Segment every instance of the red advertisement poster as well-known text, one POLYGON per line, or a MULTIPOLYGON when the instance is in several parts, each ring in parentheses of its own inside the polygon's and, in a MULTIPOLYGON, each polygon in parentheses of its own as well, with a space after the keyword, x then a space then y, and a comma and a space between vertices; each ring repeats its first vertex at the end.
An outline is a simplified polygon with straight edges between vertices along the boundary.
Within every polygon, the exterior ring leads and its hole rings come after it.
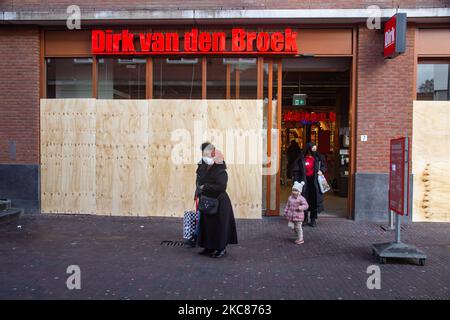
POLYGON ((407 201, 407 197, 405 197, 405 188, 408 188, 408 185, 405 185, 405 176, 408 171, 408 165, 405 161, 406 138, 400 138, 398 139, 392 139, 390 145, 390 163, 389 186, 389 209, 392 210, 398 214, 403 215, 405 214, 405 207, 407 201))

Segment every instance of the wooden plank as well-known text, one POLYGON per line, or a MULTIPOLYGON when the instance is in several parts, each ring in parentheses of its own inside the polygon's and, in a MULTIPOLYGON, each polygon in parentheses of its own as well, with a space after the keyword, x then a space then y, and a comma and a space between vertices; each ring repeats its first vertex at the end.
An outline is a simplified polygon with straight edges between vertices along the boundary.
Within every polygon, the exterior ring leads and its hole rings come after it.
POLYGON ((349 180, 348 191, 347 204, 347 218, 352 220, 354 211, 354 190, 355 188, 354 177, 356 170, 356 143, 357 145, 356 136, 356 98, 357 76, 357 61, 358 57, 357 52, 357 44, 358 30, 355 26, 353 29, 353 50, 352 63, 350 77, 350 97, 349 116, 350 138, 350 143, 349 150, 350 148, 349 180))
POLYGON ((98 60, 96 56, 95 55, 92 59, 93 63, 92 64, 92 96, 93 98, 97 98, 98 96, 98 60))
POLYGON ((148 153, 149 207, 153 209, 151 215, 181 217, 185 210, 192 210, 194 206, 193 198, 195 189, 195 172, 198 160, 201 156, 200 145, 207 137, 196 137, 195 132, 196 126, 204 126, 207 118, 206 112, 207 108, 206 100, 177 100, 150 100, 149 105, 149 133, 148 140, 149 148, 148 153))
MULTIPOLYGON (((267 115, 268 113, 267 132, 267 158, 270 160, 267 167, 271 173, 272 161, 272 149, 271 151, 272 145, 272 120, 273 116, 272 111, 272 92, 273 70, 272 59, 268 63, 268 104, 267 109, 268 107, 267 115)), ((272 191, 271 174, 266 175, 267 183, 266 205, 269 215, 272 215, 272 191)), ((262 71, 262 77, 264 77, 264 73, 262 71)))
POLYGON ((257 60, 257 99, 263 99, 263 74, 262 70, 263 66, 263 59, 262 57, 258 57, 257 60))
POLYGON ((110 100, 102 99, 97 101, 97 110, 96 127, 97 131, 96 148, 97 165, 96 170, 97 192, 97 213, 107 215, 128 215, 133 216, 150 215, 150 208, 148 204, 148 184, 147 175, 148 169, 147 165, 148 135, 148 100, 110 100))
POLYGON ((91 46, 91 30, 73 30, 69 31, 51 30, 45 30, 45 57, 92 57, 91 46))
POLYGON ((262 101, 254 100, 208 100, 208 137, 212 136, 214 130, 222 133, 222 144, 218 139, 213 140, 216 145, 222 149, 228 169, 228 186, 227 191, 231 199, 235 213, 236 218, 261 218, 262 204, 262 174, 261 170, 262 158, 262 141, 260 133, 262 126, 262 101), (249 149, 254 146, 256 149, 249 149))
POLYGON ((55 213, 95 213, 95 104, 93 99, 41 99, 41 208, 42 212, 55 213))
POLYGON ((206 99, 207 97, 207 59, 208 58, 204 57, 202 59, 202 99, 206 99))
POLYGON ((46 98, 46 71, 45 50, 45 32, 41 29, 39 34, 40 38, 40 55, 39 59, 40 77, 40 98, 46 98))
POLYGON ((450 28, 428 28, 430 29, 418 28, 418 34, 416 48, 417 55, 422 56, 446 56, 450 55, 450 28))
POLYGON ((153 97, 153 60, 151 57, 147 57, 146 62, 146 98, 148 99, 152 99, 153 97))
POLYGON ((234 76, 236 76, 235 81, 236 79, 236 87, 235 85, 236 92, 235 99, 240 99, 240 73, 239 69, 236 69, 235 71, 236 75, 234 76))
POLYGON ((226 67, 226 99, 230 99, 231 96, 230 91, 231 91, 230 88, 231 68, 230 64, 227 64, 226 67))
POLYGON ((413 108, 412 162, 413 186, 413 221, 446 222, 450 222, 450 201, 448 195, 450 192, 450 101, 414 101, 413 108))
POLYGON ((277 74, 277 119, 278 141, 278 163, 279 169, 277 173, 276 184, 276 207, 277 215, 279 215, 280 207, 280 203, 281 193, 280 189, 281 159, 281 139, 282 135, 281 133, 282 127, 281 123, 282 111, 282 60, 280 59, 276 61, 278 65, 277 74))
POLYGON ((317 28, 312 29, 305 28, 296 30, 297 34, 297 44, 300 54, 311 54, 323 56, 351 55, 354 51, 352 45, 352 28, 317 29, 317 28))

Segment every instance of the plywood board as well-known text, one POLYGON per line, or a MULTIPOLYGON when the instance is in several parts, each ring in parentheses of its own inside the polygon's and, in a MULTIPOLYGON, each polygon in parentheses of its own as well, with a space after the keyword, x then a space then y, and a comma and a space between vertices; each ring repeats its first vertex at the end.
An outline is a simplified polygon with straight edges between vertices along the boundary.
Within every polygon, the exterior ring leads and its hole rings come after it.
POLYGON ((95 212, 95 99, 53 99, 53 100, 41 100, 41 211, 46 212, 73 213, 87 214, 95 212))
POLYGON ((130 216, 173 216, 182 217, 185 211, 194 209, 195 171, 201 157, 200 144, 209 139, 224 151, 229 173, 228 192, 235 208, 235 216, 239 218, 261 218, 261 153, 262 102, 247 100, 111 100, 79 99, 42 99, 41 104, 41 140, 42 212, 48 212, 130 216), (227 132, 237 131, 242 135, 253 134, 250 144, 257 144, 257 150, 249 154, 246 144, 233 139, 227 139, 227 132))
POLYGON ((413 221, 421 221, 446 222, 450 221, 450 106, 450 102, 446 101, 414 101, 413 112, 412 164, 413 182, 413 221))
POLYGON ((208 113, 207 124, 210 132, 209 137, 215 135, 217 139, 210 139, 218 148, 222 149, 228 169, 228 185, 227 190, 232 201, 236 216, 240 218, 260 218, 262 210, 262 177, 261 173, 262 155, 262 101, 252 100, 208 100, 208 113))
POLYGON ((202 142, 195 143, 195 126, 204 123, 206 116, 206 100, 149 100, 149 165, 148 176, 151 183, 149 187, 152 215, 165 216, 182 216, 186 210, 194 209, 195 174, 197 158, 195 152, 202 142))
POLYGON ((97 109, 96 128, 97 132, 96 147, 97 164, 96 169, 97 195, 97 213, 104 215, 128 215, 132 216, 149 215, 147 187, 148 188, 147 172, 148 130, 148 102, 144 100, 97 100, 97 109))

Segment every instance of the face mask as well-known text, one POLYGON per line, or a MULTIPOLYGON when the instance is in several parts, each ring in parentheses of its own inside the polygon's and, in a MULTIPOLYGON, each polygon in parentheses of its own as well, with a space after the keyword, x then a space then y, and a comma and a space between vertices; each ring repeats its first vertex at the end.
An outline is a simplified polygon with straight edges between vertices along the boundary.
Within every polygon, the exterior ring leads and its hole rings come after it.
POLYGON ((209 157, 207 157, 203 156, 202 158, 205 163, 209 165, 212 165, 214 162, 213 158, 209 157))

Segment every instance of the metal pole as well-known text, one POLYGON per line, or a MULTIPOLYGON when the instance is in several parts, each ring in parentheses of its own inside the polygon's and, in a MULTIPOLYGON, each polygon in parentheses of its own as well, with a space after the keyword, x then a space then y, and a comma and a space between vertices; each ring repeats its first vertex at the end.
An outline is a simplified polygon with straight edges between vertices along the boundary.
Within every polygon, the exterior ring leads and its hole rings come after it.
MULTIPOLYGON (((408 190, 409 168, 408 164, 409 160, 408 158, 409 154, 409 141, 408 137, 405 137, 405 151, 404 149, 405 154, 404 175, 404 179, 403 184, 404 182, 403 204, 403 214, 405 215, 407 214, 408 202, 409 198, 408 197, 408 190)), ((401 218, 399 214, 396 214, 396 243, 400 243, 401 239, 400 240, 401 224, 401 218)))
POLYGON ((389 218, 388 229, 390 230, 394 230, 394 212, 391 210, 389 210, 389 218))
POLYGON ((396 214, 396 243, 400 243, 400 230, 401 230, 400 226, 401 222, 400 215, 398 214, 396 214))

